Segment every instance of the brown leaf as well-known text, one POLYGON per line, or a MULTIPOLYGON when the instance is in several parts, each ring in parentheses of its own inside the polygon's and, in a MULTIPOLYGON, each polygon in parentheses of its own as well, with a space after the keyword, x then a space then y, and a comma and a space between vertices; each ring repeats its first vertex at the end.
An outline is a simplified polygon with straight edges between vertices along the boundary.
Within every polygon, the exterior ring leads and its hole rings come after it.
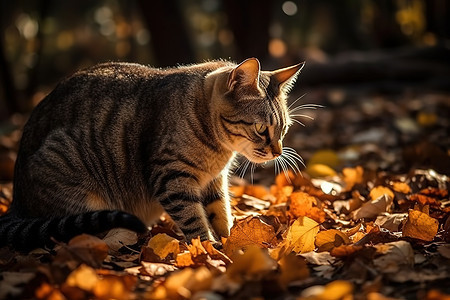
POLYGON ((405 236, 422 240, 427 241, 432 241, 436 235, 438 230, 439 224, 438 220, 431 217, 427 214, 417 210, 409 210, 408 217, 403 227, 402 236, 405 236))
POLYGON ((86 234, 82 234, 75 237, 70 240, 67 246, 64 246, 58 250, 56 261, 63 263, 68 263, 69 261, 82 262, 91 266, 95 267, 99 267, 108 254, 108 247, 106 243, 102 240, 97 237, 86 234))
POLYGON ((229 236, 224 245, 224 251, 227 256, 231 257, 235 251, 246 248, 249 246, 254 245, 263 248, 271 247, 277 243, 274 227, 266 223, 260 217, 247 217, 247 218, 240 220, 231 228, 229 236))
POLYGON ((383 213, 388 211, 393 203, 393 199, 387 194, 383 194, 378 198, 370 201, 364 204, 358 209, 352 212, 352 219, 357 220, 363 218, 374 218, 383 213))
POLYGON ((423 205, 428 205, 435 206, 439 207, 441 205, 440 201, 428 196, 420 194, 412 194, 414 195, 410 195, 409 200, 412 201, 417 202, 423 205))
POLYGON ((394 199, 394 194, 389 188, 382 186, 375 186, 377 187, 372 188, 369 194, 370 198, 373 200, 380 198, 382 195, 386 194, 390 199, 394 199))
POLYGON ((279 277, 279 282, 282 287, 286 289, 291 282, 308 278, 310 273, 305 259, 292 253, 290 253, 282 258, 279 262, 281 273, 279 277))

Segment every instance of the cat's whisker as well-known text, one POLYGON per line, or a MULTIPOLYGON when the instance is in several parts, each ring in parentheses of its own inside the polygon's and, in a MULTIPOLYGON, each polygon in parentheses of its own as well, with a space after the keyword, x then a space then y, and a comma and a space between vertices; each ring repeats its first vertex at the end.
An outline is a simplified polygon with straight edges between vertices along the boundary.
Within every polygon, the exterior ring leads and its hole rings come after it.
POLYGON ((254 181, 254 177, 253 177, 256 166, 256 164, 252 162, 251 161, 250 173, 251 183, 252 185, 254 181))
POLYGON ((291 118, 300 117, 306 118, 312 120, 314 120, 314 117, 308 115, 302 114, 293 114, 295 115, 290 115, 291 118))
POLYGON ((278 159, 278 161, 288 182, 291 183, 291 181, 289 177, 289 175, 288 168, 284 159, 282 156, 279 156, 278 159))
POLYGON ((306 95, 308 94, 306 93, 300 96, 288 106, 288 110, 296 103, 306 95))
POLYGON ((251 162, 248 160, 246 160, 239 168, 242 166, 241 172, 240 170, 238 177, 239 176, 240 178, 244 178, 246 172, 251 162))
POLYGON ((291 106, 288 107, 290 113, 292 113, 301 110, 310 109, 315 110, 319 108, 324 108, 325 106, 317 104, 304 104, 295 107, 291 109, 290 108, 291 106))
POLYGON ((304 127, 307 126, 305 124, 300 121, 296 119, 292 118, 291 120, 296 123, 304 127))
POLYGON ((294 172, 296 174, 301 173, 300 168, 299 168, 297 163, 293 157, 291 157, 291 154, 286 152, 287 153, 283 153, 282 156, 283 158, 286 162, 291 168, 294 172))
POLYGON ((283 152, 290 156, 291 158, 300 162, 302 166, 306 168, 306 166, 303 158, 299 155, 295 149, 288 147, 283 147, 283 152))

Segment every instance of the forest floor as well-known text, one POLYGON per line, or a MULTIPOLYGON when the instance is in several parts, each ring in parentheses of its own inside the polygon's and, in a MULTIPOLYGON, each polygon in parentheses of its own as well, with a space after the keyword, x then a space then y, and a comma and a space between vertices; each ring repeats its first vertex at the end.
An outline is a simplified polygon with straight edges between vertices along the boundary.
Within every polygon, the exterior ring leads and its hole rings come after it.
MULTIPOLYGON (((424 92, 410 91, 389 94, 357 89, 310 89, 291 109, 302 104, 321 104, 324 108, 298 110, 296 114, 313 117, 295 117, 307 126, 294 124, 284 144, 295 149, 305 160, 306 167, 301 167, 301 172, 276 175, 273 166, 258 167, 254 172, 249 167, 242 178, 232 177, 232 202, 235 221, 230 237, 223 240, 223 249, 218 251, 208 242, 193 241, 189 244, 183 243, 170 221, 164 219, 145 236, 136 237, 133 233, 115 232, 113 244, 89 235, 78 236, 66 244, 60 243, 53 249, 37 249, 27 254, 16 253, 6 248, 0 249, 0 299, 280 299, 450 299, 450 203, 449 194, 450 176, 449 137, 450 95, 443 92, 424 92)), ((16 115, 9 124, 0 127, 0 168, 4 182, 0 187, 0 214, 4 213, 10 204, 13 186, 6 180, 12 176, 12 166, 24 118, 16 115)), ((244 170, 240 167, 234 172, 238 175, 244 170)))

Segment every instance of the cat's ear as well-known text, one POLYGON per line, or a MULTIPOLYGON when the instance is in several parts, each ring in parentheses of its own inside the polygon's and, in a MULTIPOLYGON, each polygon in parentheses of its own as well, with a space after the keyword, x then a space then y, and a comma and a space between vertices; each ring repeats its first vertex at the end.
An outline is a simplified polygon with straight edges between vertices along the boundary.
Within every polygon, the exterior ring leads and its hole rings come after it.
POLYGON ((289 92, 295 82, 298 75, 305 64, 305 62, 303 62, 298 64, 271 72, 271 79, 278 88, 284 92, 289 92))
POLYGON ((232 90, 236 85, 251 86, 257 88, 259 80, 260 72, 260 64, 257 58, 249 58, 234 68, 229 75, 227 83, 228 90, 232 90))

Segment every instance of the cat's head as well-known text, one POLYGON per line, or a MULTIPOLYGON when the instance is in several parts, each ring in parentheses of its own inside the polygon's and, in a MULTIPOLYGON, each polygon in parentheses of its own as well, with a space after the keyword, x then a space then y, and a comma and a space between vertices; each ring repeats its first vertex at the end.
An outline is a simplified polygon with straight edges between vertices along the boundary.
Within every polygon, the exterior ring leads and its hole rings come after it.
POLYGON ((232 70, 227 72, 227 77, 223 77, 222 99, 218 115, 219 127, 223 141, 229 149, 239 152, 252 162, 261 163, 275 159, 281 155, 283 150, 282 142, 291 123, 287 105, 287 94, 295 81, 304 63, 273 71, 261 71, 259 61, 255 58, 250 58, 236 66, 232 70))

